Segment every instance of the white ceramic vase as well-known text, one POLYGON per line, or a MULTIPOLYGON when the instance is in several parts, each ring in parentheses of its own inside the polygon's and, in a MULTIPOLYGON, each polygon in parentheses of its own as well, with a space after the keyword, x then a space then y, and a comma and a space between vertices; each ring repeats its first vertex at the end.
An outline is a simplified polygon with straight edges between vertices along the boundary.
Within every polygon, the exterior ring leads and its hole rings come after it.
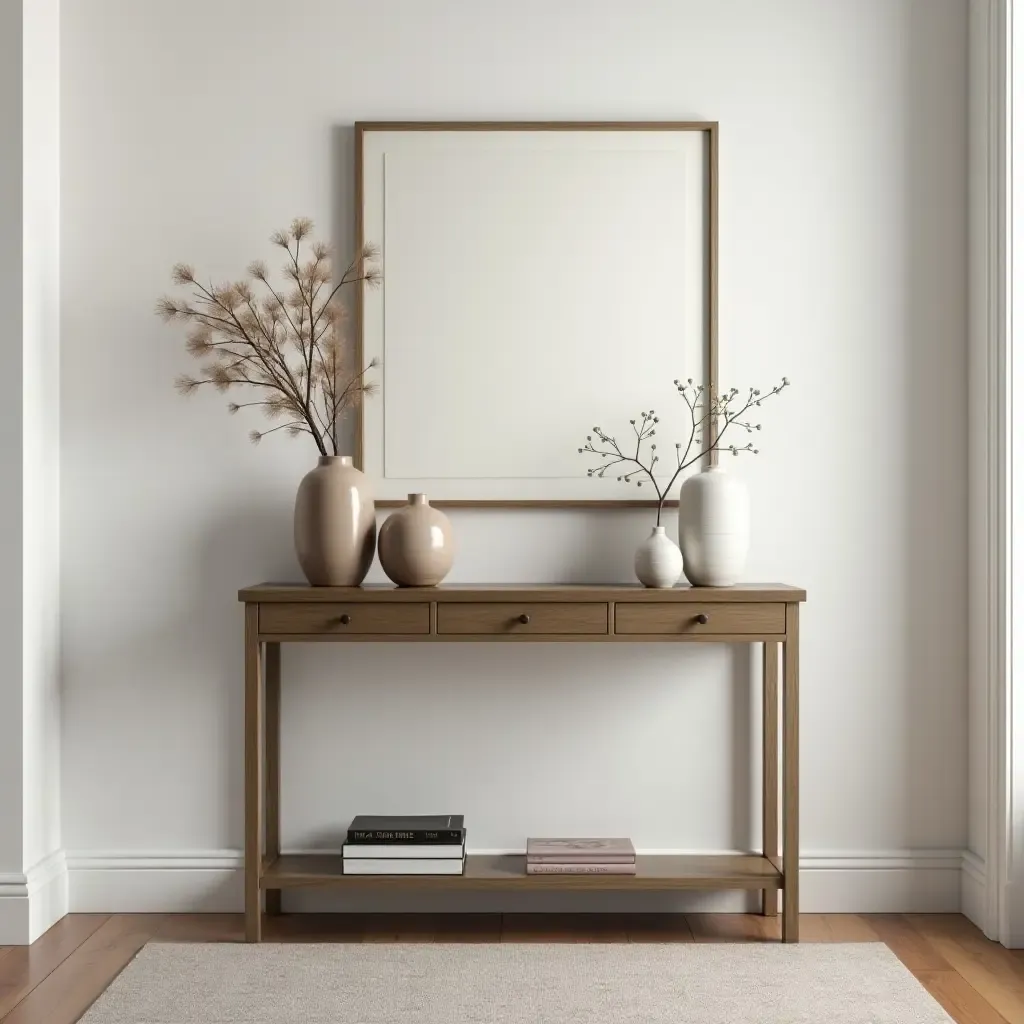
POLYGON ((634 562, 635 575, 644 586, 652 588, 671 588, 678 582, 683 568, 683 558, 678 546, 666 535, 664 526, 656 526, 649 537, 637 549, 634 562))
POLYGON ((687 478, 681 486, 679 509, 679 537, 683 558, 683 573, 693 586, 732 586, 742 578, 749 546, 750 526, 750 507, 748 491, 744 483, 717 465, 687 478))

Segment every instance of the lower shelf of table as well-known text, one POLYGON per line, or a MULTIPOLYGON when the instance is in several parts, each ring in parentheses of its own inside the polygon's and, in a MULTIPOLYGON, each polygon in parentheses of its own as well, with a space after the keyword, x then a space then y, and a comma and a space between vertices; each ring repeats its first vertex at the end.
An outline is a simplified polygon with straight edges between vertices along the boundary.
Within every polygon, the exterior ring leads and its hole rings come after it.
POLYGON ((686 889, 725 890, 769 890, 783 888, 783 874, 765 857, 756 854, 688 855, 642 855, 637 857, 637 872, 635 876, 607 874, 526 875, 524 855, 469 855, 464 875, 448 876, 398 875, 388 876, 343 875, 341 855, 285 854, 264 865, 260 883, 263 890, 308 887, 435 889, 463 889, 664 891, 686 889))

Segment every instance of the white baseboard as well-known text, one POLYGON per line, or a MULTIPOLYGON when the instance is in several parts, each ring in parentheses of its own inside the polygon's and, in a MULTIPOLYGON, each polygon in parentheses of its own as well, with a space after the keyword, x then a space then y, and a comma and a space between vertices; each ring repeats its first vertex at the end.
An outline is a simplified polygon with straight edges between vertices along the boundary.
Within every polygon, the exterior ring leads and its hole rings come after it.
POLYGON ((969 850, 963 853, 963 868, 961 878, 961 912, 984 933, 988 934, 990 922, 987 921, 987 867, 984 859, 969 850))
MULTIPOLYGON (((70 906, 72 912, 239 912, 243 906, 240 850, 147 852, 81 851, 67 854, 70 906)), ((962 850, 923 850, 809 854, 801 858, 801 911, 814 913, 957 912, 962 908, 967 866, 962 850)), ((346 894, 310 891, 285 894, 285 909, 293 911, 527 912, 612 911, 741 912, 756 909, 755 897, 742 893, 602 893, 366 892, 346 894)))
POLYGON ((875 853, 829 853, 809 855, 801 857, 800 894, 800 910, 809 913, 940 913, 960 911, 963 851, 921 849, 875 853))
POLYGON ((59 849, 43 859, 25 873, 0 875, 0 945, 28 945, 34 941, 69 912, 69 882, 64 853, 59 849))
POLYGON ((97 850, 67 853, 71 912, 125 913, 240 912, 244 906, 242 867, 244 862, 241 850, 207 851, 126 852, 97 850))

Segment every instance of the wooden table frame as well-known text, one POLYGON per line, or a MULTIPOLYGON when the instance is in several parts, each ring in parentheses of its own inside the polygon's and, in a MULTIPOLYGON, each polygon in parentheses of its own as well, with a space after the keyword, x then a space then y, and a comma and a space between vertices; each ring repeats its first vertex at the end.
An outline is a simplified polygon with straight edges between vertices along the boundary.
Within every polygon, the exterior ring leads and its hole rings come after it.
POLYGON ((247 942, 261 941, 264 893, 267 915, 280 915, 282 889, 303 887, 528 890, 675 891, 684 889, 761 891, 764 916, 777 916, 779 889, 783 895, 782 941, 798 942, 799 816, 799 606, 807 597, 802 589, 780 584, 654 590, 631 586, 471 586, 407 589, 387 587, 337 588, 263 583, 238 592, 245 609, 245 909, 247 942), (345 876, 340 856, 281 854, 280 837, 281 643, 320 642, 703 642, 763 644, 763 832, 761 853, 703 856, 641 855, 634 875, 526 875, 522 856, 469 856, 464 876, 345 876), (780 857, 779 761, 782 777, 782 852, 780 857), (782 711, 780 747, 780 654, 782 711))

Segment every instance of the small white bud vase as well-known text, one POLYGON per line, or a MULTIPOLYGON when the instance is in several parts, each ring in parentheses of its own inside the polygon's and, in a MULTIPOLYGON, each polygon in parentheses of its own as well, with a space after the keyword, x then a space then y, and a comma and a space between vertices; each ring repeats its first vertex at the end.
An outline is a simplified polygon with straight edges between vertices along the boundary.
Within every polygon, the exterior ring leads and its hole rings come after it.
POLYGON ((744 483, 718 466, 713 466, 688 477, 682 484, 679 502, 679 539, 683 557, 683 572, 691 585, 723 587, 735 585, 742 577, 749 547, 750 525, 750 509, 749 494, 744 483))
POLYGON ((666 534, 664 526, 656 526, 649 537, 637 549, 634 562, 635 575, 643 585, 650 588, 671 588, 678 582, 683 568, 683 557, 678 547, 666 534))

